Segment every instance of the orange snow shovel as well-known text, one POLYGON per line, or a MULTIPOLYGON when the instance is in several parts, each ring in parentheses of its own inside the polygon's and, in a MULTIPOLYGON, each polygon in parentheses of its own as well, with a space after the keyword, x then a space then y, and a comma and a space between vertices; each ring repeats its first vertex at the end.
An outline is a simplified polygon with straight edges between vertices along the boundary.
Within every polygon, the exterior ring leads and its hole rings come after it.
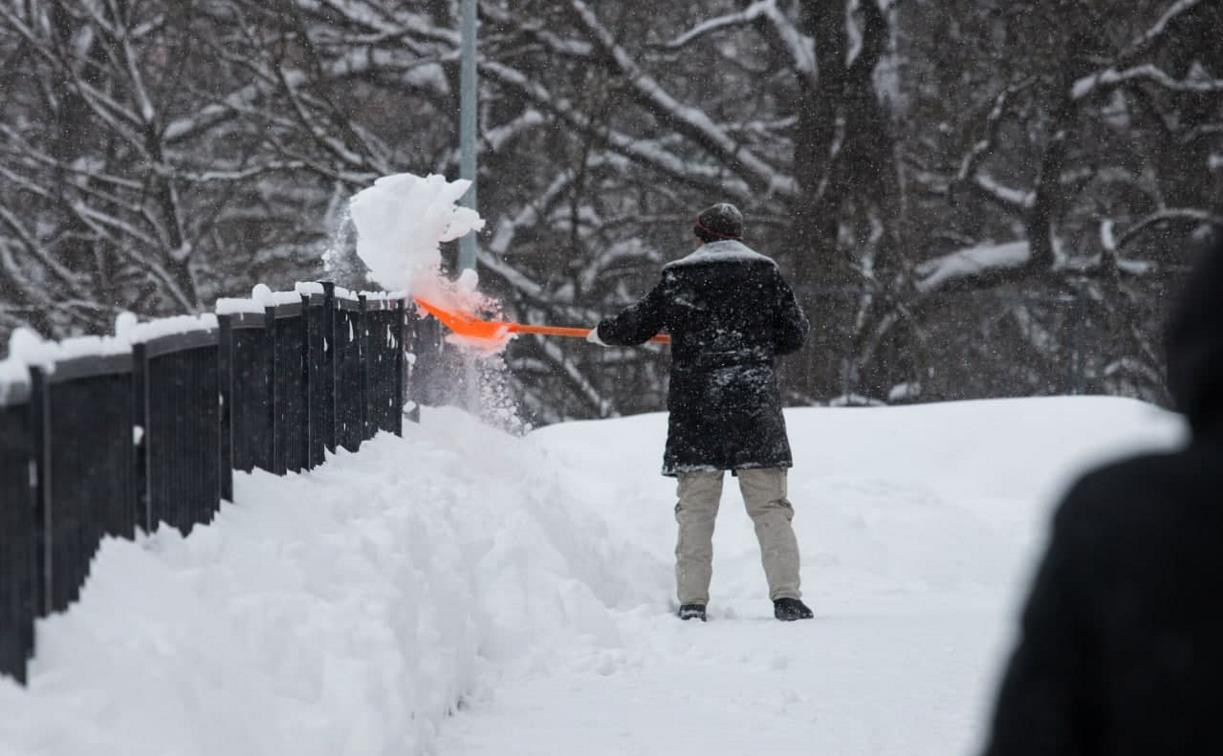
MULTIPOLYGON (((482 320, 467 314, 446 309, 419 296, 414 299, 420 308, 440 321, 459 337, 476 341, 492 343, 504 342, 511 334, 533 334, 585 339, 591 330, 587 328, 533 325, 510 322, 482 320)), ((661 334, 650 339, 652 343, 671 344, 670 335, 661 334)))

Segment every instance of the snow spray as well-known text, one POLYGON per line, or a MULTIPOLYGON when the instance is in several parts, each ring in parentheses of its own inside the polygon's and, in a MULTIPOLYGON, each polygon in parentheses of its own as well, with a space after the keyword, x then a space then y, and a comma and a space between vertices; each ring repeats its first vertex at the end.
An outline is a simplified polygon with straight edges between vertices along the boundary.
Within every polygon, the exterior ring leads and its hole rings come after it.
MULTIPOLYGON (((455 204, 471 187, 468 180, 447 181, 443 176, 432 174, 424 178, 407 172, 380 178, 349 201, 349 215, 356 234, 356 255, 368 270, 367 277, 389 291, 401 291, 411 297, 421 296, 455 311, 499 315, 502 309, 499 301, 478 291, 478 276, 474 270, 466 270, 453 282, 442 274, 441 244, 482 229, 486 223, 475 210, 455 204)), ((446 341, 461 348, 450 353, 443 366, 446 400, 478 413, 488 422, 511 431, 524 431, 512 398, 508 368, 501 355, 510 337, 507 333, 500 338, 473 340, 449 334, 446 341)), ((333 250, 330 264, 335 264, 336 254, 333 250)))
POLYGON ((357 231, 357 254, 368 267, 370 278, 388 290, 413 293, 413 285, 421 283, 417 279, 440 279, 441 243, 456 240, 470 232, 482 229, 486 223, 474 210, 455 205, 470 187, 470 181, 460 180, 450 182, 438 174, 422 178, 409 172, 380 178, 371 186, 357 193, 350 201, 350 212, 357 231))

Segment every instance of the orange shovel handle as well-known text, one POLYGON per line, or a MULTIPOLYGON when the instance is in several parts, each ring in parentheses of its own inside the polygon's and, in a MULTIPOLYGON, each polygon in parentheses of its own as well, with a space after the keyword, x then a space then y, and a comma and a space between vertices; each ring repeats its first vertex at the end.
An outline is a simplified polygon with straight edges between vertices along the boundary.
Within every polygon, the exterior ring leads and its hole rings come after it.
MULTIPOLYGON (((509 330, 514 333, 523 333, 566 337, 571 338, 586 338, 592 329, 586 328, 553 326, 533 325, 509 323, 509 330)), ((660 334, 650 339, 651 343, 670 344, 672 339, 666 334, 660 334)))
MULTIPOLYGON (((415 297, 417 304, 426 312, 436 318, 458 335, 471 338, 484 339, 495 339, 501 337, 506 333, 522 333, 585 339, 591 330, 587 328, 529 325, 509 322, 485 321, 463 313, 451 311, 419 297, 415 297)), ((654 343, 671 344, 670 335, 660 334, 649 340, 654 343)))

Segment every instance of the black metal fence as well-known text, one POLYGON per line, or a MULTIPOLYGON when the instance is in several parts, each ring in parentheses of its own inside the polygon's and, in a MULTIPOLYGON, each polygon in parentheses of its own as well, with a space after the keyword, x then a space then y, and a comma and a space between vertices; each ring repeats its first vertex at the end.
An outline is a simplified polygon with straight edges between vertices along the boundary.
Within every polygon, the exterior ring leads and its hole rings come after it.
POLYGON ((0 673, 25 682, 27 663, 35 651, 34 620, 66 609, 77 599, 103 537, 132 538, 137 530, 151 532, 164 523, 185 533, 212 520, 222 500, 233 499, 233 472, 260 468, 276 474, 312 469, 339 447, 354 451, 380 430, 400 434, 408 363, 403 352, 416 322, 402 300, 384 295, 357 296, 325 284, 298 287, 304 294, 278 294, 275 305, 227 308, 219 317, 155 322, 137 327, 127 340, 96 341, 101 349, 59 349, 66 357, 50 359, 18 377, 0 378, 0 673))
POLYGON ((32 427, 31 387, 28 378, 0 385, 0 672, 11 675, 24 683, 26 661, 33 647, 34 635, 33 619, 36 605, 35 586, 35 542, 34 538, 35 488, 32 478, 32 456, 39 446, 32 427), (9 537, 18 533, 27 534, 24 538, 9 537))

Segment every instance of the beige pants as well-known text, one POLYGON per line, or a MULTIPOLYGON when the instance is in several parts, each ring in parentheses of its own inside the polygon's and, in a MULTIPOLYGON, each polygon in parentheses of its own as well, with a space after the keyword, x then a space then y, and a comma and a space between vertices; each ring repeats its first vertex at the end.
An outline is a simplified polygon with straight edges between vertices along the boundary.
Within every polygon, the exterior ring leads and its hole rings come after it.
MULTIPOLYGON (((738 480, 747 511, 753 521, 760 548, 771 599, 801 597, 799 572, 800 560, 797 543, 791 524, 793 509, 787 498, 787 470, 783 468, 738 470, 738 480)), ((676 572, 680 604, 708 604, 712 565, 712 538, 723 486, 723 471, 682 473, 678 474, 678 499, 676 517, 679 524, 676 572)))

